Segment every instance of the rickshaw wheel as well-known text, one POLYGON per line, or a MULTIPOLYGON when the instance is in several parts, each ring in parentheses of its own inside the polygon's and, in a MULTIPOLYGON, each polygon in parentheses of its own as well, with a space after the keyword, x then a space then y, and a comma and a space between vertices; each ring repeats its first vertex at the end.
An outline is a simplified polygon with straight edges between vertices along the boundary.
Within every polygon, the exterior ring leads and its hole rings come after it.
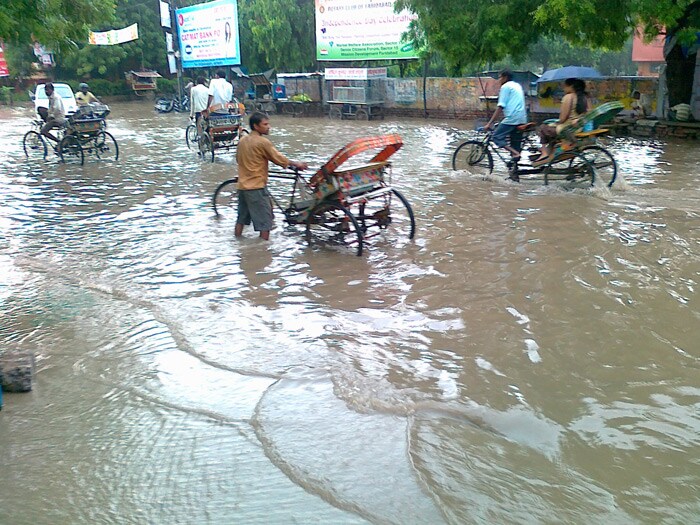
POLYGON ((212 198, 212 204, 216 216, 220 217, 219 209, 226 207, 234 207, 237 203, 235 198, 237 193, 236 186, 239 177, 234 177, 236 178, 228 179, 217 186, 212 198))
POLYGON ((392 206, 391 217, 392 228, 398 228, 402 234, 404 230, 408 230, 408 239, 413 239, 415 235, 415 217, 411 206, 407 199, 397 190, 392 188, 392 192, 401 202, 406 211, 406 216, 396 213, 395 206, 392 206))
POLYGON ((331 120, 341 120, 342 118, 342 113, 341 108, 333 106, 329 109, 329 113, 328 115, 331 120))
POLYGON ((470 140, 464 142, 458 146, 453 155, 452 160, 452 168, 455 170, 465 170, 485 176, 492 174, 494 164, 492 155, 483 142, 476 140, 470 140))
POLYGON ((100 131, 94 139, 96 156, 101 159, 117 161, 119 157, 119 149, 115 138, 108 132, 100 131))
POLYGON ((47 154, 47 146, 45 141, 39 132, 34 131, 29 131, 24 135, 23 142, 23 147, 25 154, 29 160, 34 160, 45 159, 47 154))
POLYGON ((356 219, 352 213, 338 202, 329 201, 321 203, 312 210, 306 222, 306 240, 309 245, 332 246, 337 246, 354 249, 357 256, 361 256, 363 251, 363 236, 356 219))
POLYGON ((186 129, 185 135, 187 147, 194 150, 197 144, 198 137, 197 130, 197 126, 193 124, 189 124, 186 129))
POLYGON ((567 181, 572 182, 589 181, 592 187, 595 183, 596 174, 593 165, 587 160, 585 156, 577 152, 569 151, 556 157, 543 169, 544 179, 544 184, 548 185, 550 181, 567 181))
POLYGON ((369 121, 369 114, 367 110, 360 108, 356 110, 355 116, 355 120, 369 121))
POLYGON ((64 136, 59 145, 59 152, 61 159, 64 163, 76 163, 82 165, 84 164, 84 153, 82 147, 78 138, 72 135, 64 136))
POLYGON ((582 147, 581 152, 592 165, 595 171, 596 183, 604 185, 609 188, 613 186, 617 176, 617 164, 612 154, 606 149, 597 145, 582 147))

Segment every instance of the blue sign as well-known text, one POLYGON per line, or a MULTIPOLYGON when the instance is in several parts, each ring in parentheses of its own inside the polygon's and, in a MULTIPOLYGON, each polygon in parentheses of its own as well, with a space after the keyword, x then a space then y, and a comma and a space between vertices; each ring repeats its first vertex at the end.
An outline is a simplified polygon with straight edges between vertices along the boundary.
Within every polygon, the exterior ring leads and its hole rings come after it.
POLYGON ((237 5, 236 0, 217 0, 208 3, 177 9, 176 14, 179 44, 183 68, 241 65, 238 24, 237 5))

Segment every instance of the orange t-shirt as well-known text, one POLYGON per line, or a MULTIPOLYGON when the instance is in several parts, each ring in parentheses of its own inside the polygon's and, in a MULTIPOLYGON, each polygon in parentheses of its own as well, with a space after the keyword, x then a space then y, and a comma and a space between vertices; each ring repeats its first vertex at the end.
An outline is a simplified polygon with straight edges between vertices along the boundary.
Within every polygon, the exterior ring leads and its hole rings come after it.
POLYGON ((290 161, 274 147, 271 141, 256 131, 252 131, 249 135, 242 136, 237 147, 238 183, 238 189, 246 190, 260 189, 266 187, 269 174, 268 167, 268 162, 272 162, 284 168, 290 166, 290 161))

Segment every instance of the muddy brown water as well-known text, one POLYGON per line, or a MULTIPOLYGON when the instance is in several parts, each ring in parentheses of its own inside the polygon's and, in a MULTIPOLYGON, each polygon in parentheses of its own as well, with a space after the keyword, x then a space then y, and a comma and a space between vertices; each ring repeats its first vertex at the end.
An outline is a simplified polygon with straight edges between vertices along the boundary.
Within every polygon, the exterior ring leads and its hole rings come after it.
POLYGON ((375 523, 379 524, 496 523, 692 523, 700 517, 700 258, 700 148, 697 143, 610 139, 606 144, 618 158, 622 180, 610 191, 510 183, 449 170, 449 158, 459 140, 471 136, 470 123, 413 120, 361 122, 274 117, 272 139, 283 152, 316 166, 354 137, 399 132, 406 146, 394 156, 393 182, 414 205, 418 228, 415 241, 374 243, 363 257, 308 247, 299 231, 278 224, 268 245, 252 236, 234 240, 232 215, 215 221, 209 202, 215 186, 236 172, 233 154, 221 153, 213 164, 201 162, 184 144, 185 115, 157 115, 149 103, 114 104, 108 125, 121 147, 117 164, 87 158, 83 167, 25 160, 20 141, 32 118, 29 109, 0 109, 0 348, 35 350, 38 374, 33 393, 5 395, 0 424, 0 522, 17 524, 82 523, 375 523))

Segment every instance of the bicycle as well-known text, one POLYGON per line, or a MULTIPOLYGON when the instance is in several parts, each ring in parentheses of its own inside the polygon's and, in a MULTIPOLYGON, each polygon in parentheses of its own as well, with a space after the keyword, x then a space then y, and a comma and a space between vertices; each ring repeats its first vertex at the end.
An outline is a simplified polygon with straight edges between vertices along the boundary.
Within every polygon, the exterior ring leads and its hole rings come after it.
POLYGON ((595 184, 596 178, 608 187, 612 186, 616 177, 617 167, 612 154, 599 145, 582 143, 558 144, 548 161, 542 164, 534 164, 533 161, 539 154, 540 149, 535 139, 536 124, 530 123, 518 126, 518 131, 523 134, 521 154, 520 159, 512 159, 492 142, 493 131, 487 131, 481 138, 464 141, 457 148, 452 157, 452 167, 456 170, 465 169, 473 173, 482 174, 485 178, 493 173, 495 159, 499 159, 505 166, 510 180, 520 182, 522 177, 528 180, 536 180, 542 178, 545 185, 558 180, 573 182, 590 182, 591 186, 595 184))

